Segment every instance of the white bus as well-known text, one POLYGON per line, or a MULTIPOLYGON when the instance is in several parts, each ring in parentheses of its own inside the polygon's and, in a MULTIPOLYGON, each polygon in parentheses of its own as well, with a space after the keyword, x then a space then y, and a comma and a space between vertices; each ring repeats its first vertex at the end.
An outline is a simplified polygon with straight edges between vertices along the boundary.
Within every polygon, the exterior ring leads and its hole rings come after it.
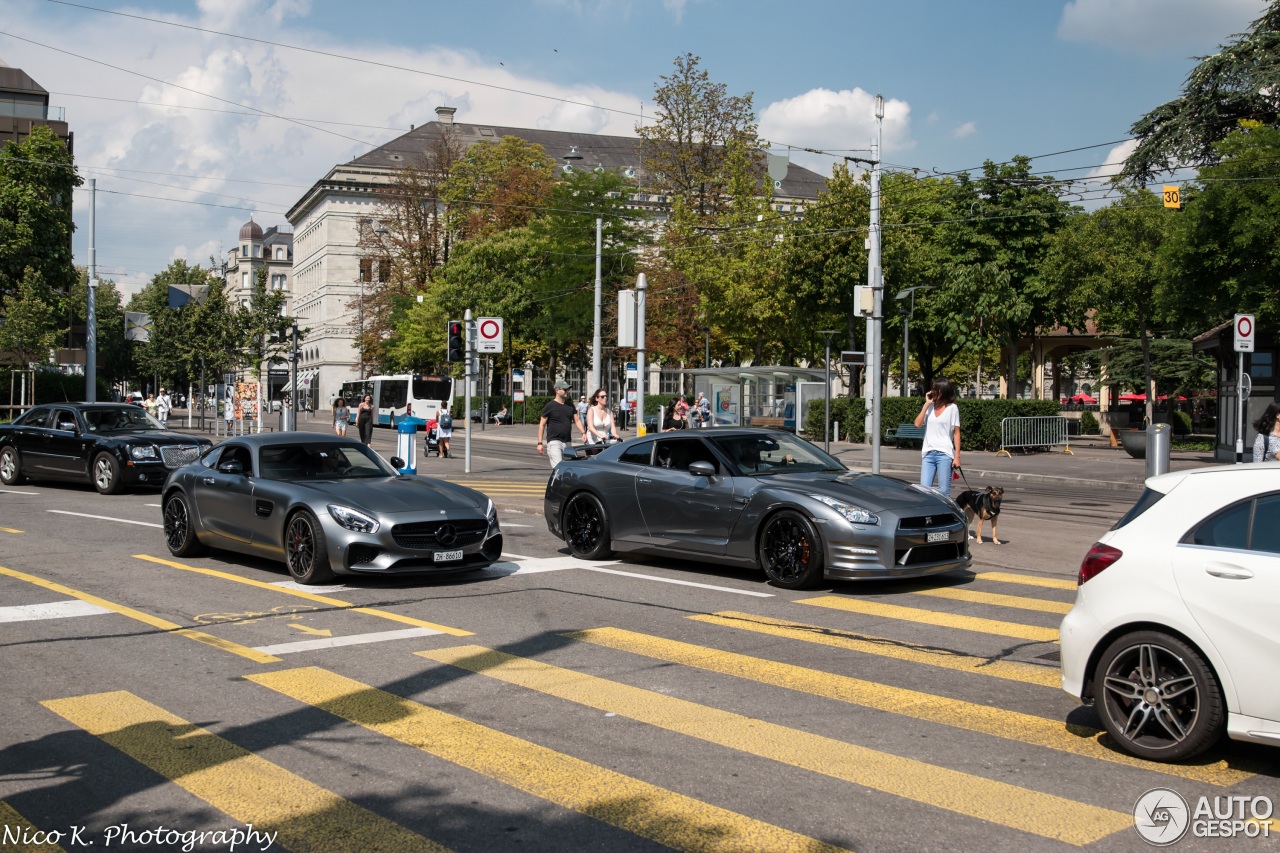
POLYGON ((358 404, 365 394, 372 395, 375 408, 374 425, 394 428, 397 418, 402 417, 411 406, 413 416, 427 420, 437 418, 441 407, 446 404, 452 404, 454 380, 448 375, 405 374, 379 376, 343 383, 341 395, 346 401, 350 410, 350 423, 356 424, 358 404))

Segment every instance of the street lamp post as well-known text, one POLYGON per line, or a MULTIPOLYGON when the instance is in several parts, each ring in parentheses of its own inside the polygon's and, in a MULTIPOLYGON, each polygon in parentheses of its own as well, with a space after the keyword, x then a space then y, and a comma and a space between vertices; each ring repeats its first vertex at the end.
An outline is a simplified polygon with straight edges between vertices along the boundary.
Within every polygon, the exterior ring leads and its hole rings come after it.
POLYGON ((836 330, 818 330, 818 334, 824 335, 826 345, 824 366, 825 372, 824 392, 825 400, 825 412, 824 427, 825 443, 824 448, 825 452, 830 453, 830 415, 831 401, 830 368, 831 341, 832 335, 836 334, 836 330))
POLYGON ((914 307, 914 293, 918 290, 927 290, 932 289, 933 285, 919 285, 897 292, 895 299, 903 303, 900 308, 903 318, 903 379, 900 397, 905 397, 909 396, 908 368, 909 364, 909 321, 913 317, 914 307), (910 303, 908 309, 906 301, 909 297, 910 303))
POLYGON ((290 353, 291 367, 291 379, 290 408, 287 416, 289 430, 296 430, 296 417, 297 407, 299 347, 299 329, 298 322, 294 318, 291 329, 292 337, 291 336, 292 348, 290 353))

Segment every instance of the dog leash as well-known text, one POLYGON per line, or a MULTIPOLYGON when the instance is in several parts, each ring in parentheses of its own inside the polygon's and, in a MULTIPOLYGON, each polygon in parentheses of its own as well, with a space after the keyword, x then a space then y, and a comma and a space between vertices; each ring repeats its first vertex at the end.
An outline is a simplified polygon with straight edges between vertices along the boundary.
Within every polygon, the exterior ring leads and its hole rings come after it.
POLYGON ((967 477, 964 473, 963 468, 959 466, 954 466, 954 470, 959 473, 964 482, 967 489, 972 490, 972 486, 968 482, 967 477))

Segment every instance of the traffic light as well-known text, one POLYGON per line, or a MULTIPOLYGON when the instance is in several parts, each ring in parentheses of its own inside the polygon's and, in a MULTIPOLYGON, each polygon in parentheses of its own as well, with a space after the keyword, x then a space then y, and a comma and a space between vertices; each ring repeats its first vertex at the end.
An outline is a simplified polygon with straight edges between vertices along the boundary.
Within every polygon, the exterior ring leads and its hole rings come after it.
POLYGON ((447 362, 463 362, 465 358, 465 326, 463 321, 452 320, 447 323, 447 362))

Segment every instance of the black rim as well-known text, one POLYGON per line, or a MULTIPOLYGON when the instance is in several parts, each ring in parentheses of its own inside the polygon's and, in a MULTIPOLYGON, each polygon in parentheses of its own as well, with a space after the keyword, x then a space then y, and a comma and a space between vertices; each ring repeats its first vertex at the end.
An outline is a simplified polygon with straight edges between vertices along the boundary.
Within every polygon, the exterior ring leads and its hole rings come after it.
POLYGON ((1148 749, 1167 749, 1182 743, 1191 732, 1199 716, 1201 705, 1200 689, 1195 674, 1183 658, 1162 646, 1145 643, 1127 649, 1113 659, 1104 677, 1103 698, 1109 715, 1116 724, 1125 740, 1148 749))
POLYGON ((796 520, 788 517, 772 520, 762 536, 762 552, 766 566, 777 580, 786 582, 800 579, 807 572, 813 558, 813 544, 805 527, 796 520))
POLYGON ((180 498, 173 498, 166 503, 164 511, 164 527, 167 543, 171 550, 181 549, 185 543, 189 528, 189 514, 185 502, 180 498))
POLYGON ((302 516, 298 516, 293 519, 289 526, 287 538, 287 550, 289 565, 292 572, 297 575, 305 575, 313 565, 315 556, 315 533, 308 519, 302 516))
POLYGON ((600 545, 603 531, 603 520, 600 512, 594 502, 586 498, 578 498, 571 502, 566 512, 565 525, 566 537, 572 550, 579 553, 588 553, 600 545))

